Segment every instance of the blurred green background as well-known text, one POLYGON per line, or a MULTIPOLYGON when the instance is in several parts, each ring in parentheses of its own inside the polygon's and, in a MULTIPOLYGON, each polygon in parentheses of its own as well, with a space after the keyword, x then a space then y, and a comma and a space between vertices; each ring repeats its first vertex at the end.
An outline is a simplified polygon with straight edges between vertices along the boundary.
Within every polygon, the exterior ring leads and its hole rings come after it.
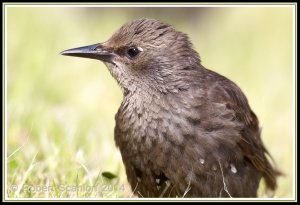
MULTIPOLYGON (((69 8, 54 7, 7 7, 7 145, 8 197, 133 197, 127 181, 121 158, 113 140, 114 116, 122 100, 122 92, 104 65, 99 61, 67 57, 59 55, 62 50, 105 41, 124 23, 130 20, 143 17, 156 18, 173 25, 177 29, 188 34, 201 57, 203 65, 229 78, 238 84, 247 96, 252 108, 259 118, 262 128, 262 138, 277 164, 286 176, 279 178, 278 188, 275 197, 293 197, 293 101, 292 97, 293 83, 293 10, 287 7, 271 7, 175 8, 69 8), (67 191, 67 186, 83 187, 85 185, 98 187, 98 191, 67 191), (110 180, 100 175, 104 170, 116 174, 117 178, 110 180), (47 190, 39 191, 39 187, 51 187, 47 190)), ((259 193, 260 197, 264 197, 262 184, 259 193)))

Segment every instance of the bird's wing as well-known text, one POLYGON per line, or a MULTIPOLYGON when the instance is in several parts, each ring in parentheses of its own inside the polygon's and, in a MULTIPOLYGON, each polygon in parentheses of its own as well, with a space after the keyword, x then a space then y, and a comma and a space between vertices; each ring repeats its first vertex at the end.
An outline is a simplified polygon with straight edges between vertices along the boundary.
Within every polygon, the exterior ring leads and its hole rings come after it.
POLYGON ((252 111, 248 103, 247 99, 242 92, 239 87, 232 82, 225 78, 220 78, 213 86, 209 91, 210 101, 215 102, 221 102, 225 105, 227 109, 233 111, 235 117, 231 119, 241 124, 240 137, 237 141, 237 144, 240 148, 244 157, 251 162, 256 169, 261 173, 265 180, 268 188, 275 190, 276 188, 276 176, 280 173, 274 169, 267 158, 267 154, 270 156, 263 143, 260 137, 259 121, 256 116, 252 111))

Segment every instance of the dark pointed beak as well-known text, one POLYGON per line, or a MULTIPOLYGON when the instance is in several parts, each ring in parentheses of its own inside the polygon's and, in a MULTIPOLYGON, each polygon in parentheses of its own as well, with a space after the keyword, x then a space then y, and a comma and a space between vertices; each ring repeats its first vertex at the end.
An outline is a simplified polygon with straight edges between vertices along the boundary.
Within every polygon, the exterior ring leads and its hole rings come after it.
POLYGON ((95 59, 100 60, 106 62, 112 63, 112 59, 116 54, 113 53, 106 50, 105 49, 102 44, 98 43, 100 44, 95 44, 87 46, 80 47, 66 50, 61 52, 60 54, 62 55, 78 57, 95 59))

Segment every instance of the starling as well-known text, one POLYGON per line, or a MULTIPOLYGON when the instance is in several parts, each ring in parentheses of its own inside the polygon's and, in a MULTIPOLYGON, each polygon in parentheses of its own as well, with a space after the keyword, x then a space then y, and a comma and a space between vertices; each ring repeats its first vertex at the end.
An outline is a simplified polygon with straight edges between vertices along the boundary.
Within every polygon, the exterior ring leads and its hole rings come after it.
POLYGON ((172 26, 154 19, 138 19, 125 24, 106 42, 67 50, 60 53, 63 55, 97 59, 105 63, 111 73, 122 89, 124 97, 121 105, 116 115, 115 138, 116 146, 119 147, 126 170, 127 177, 133 191, 140 197, 257 197, 257 191, 261 178, 265 180, 268 190, 274 191, 276 187, 276 177, 280 174, 270 162, 268 156, 270 156, 261 139, 258 119, 251 109, 245 96, 237 85, 225 77, 204 67, 201 63, 200 58, 186 34, 175 30, 172 26))

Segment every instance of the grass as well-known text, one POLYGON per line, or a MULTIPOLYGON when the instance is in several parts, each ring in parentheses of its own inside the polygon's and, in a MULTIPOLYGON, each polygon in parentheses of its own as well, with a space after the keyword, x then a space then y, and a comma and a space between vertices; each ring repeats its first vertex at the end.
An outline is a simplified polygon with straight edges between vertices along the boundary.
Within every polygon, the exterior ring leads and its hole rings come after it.
MULTIPOLYGON (((154 9, 126 8, 8 8, 7 45, 7 128, 6 136, 7 142, 7 193, 10 198, 90 198, 99 197, 108 198, 131 197, 132 193, 126 177, 120 154, 114 144, 113 134, 114 126, 114 116, 122 100, 122 92, 103 64, 96 61, 64 57, 59 55, 61 51, 70 48, 104 41, 121 25, 129 19, 147 17, 157 18, 173 24, 177 29, 188 33, 201 57, 205 66, 230 78, 240 86, 247 96, 251 106, 259 118, 263 128, 262 138, 281 170, 285 173, 285 177, 279 178, 278 188, 275 197, 282 198, 293 197, 293 183, 292 87, 292 10, 288 8, 184 8, 160 8, 154 9), (109 172, 117 176, 110 180, 102 176, 102 172, 109 172)), ((264 189, 263 183, 259 191, 261 197, 264 189)))

